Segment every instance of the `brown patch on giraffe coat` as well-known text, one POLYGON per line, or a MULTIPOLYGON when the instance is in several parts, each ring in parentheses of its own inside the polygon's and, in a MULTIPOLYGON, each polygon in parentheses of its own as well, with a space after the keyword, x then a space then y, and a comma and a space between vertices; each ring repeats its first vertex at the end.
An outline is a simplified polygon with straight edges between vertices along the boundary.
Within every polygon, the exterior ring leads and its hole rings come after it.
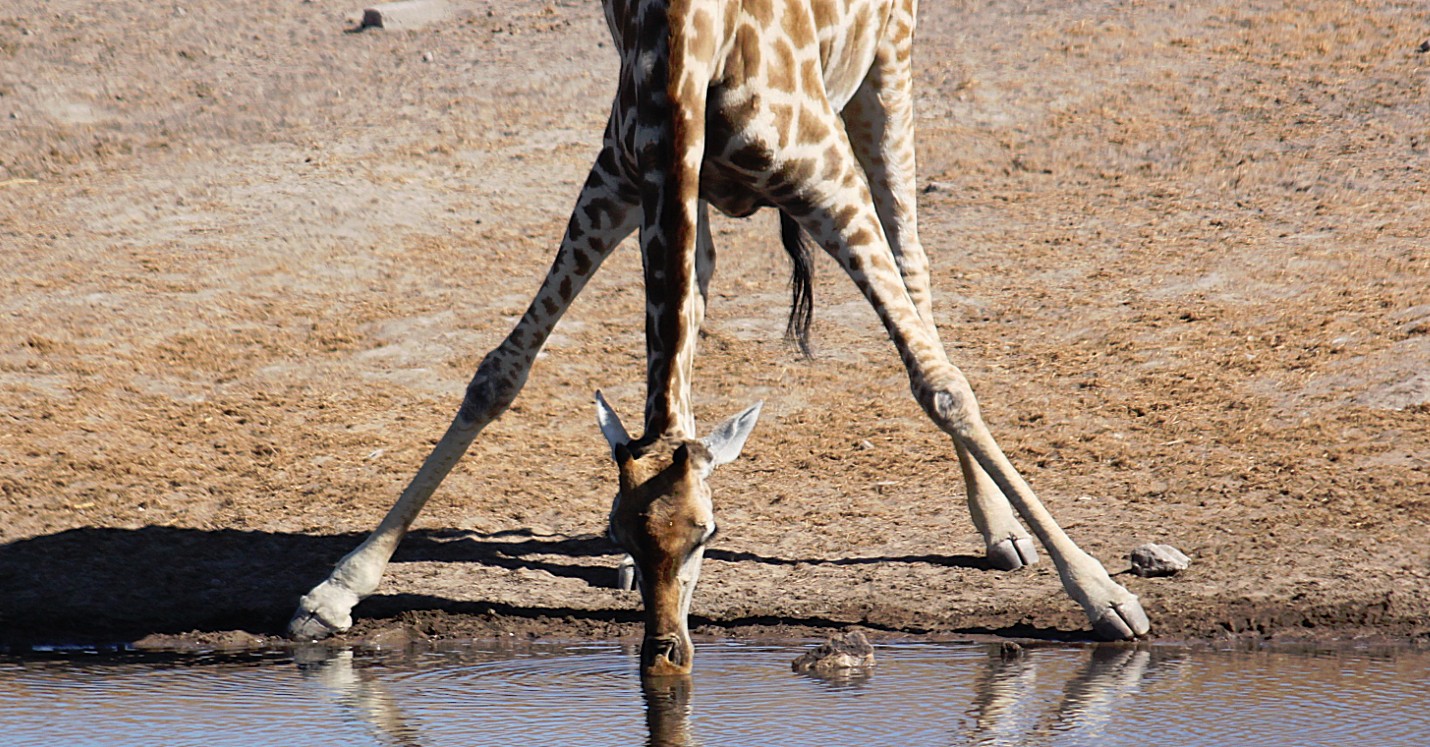
POLYGON ((742 8, 755 22, 761 28, 768 28, 774 23, 774 3, 761 1, 743 3, 742 8))
POLYGON ((812 179, 818 166, 816 162, 810 159, 796 158, 785 162, 781 168, 779 176, 796 188, 806 184, 812 179))
POLYGON ((786 37, 798 48, 806 48, 814 45, 817 38, 812 16, 806 8, 793 4, 785 6, 787 11, 784 15, 782 26, 786 37))
POLYGON ((772 104, 768 108, 773 120, 773 126, 777 134, 776 146, 782 150, 787 148, 791 145, 794 134, 794 127, 797 111, 795 105, 783 104, 772 104))
MULTIPOLYGON (((576 251, 572 253, 576 273, 583 277, 589 275, 592 269, 591 257, 584 252, 576 251)), ((604 241, 596 239, 590 242, 591 249, 598 254, 604 253, 605 250, 604 241)))
POLYGON ((852 172, 854 169, 847 168, 843 160, 838 158, 826 158, 823 162, 823 169, 820 175, 820 181, 827 183, 834 183, 840 181, 841 175, 852 172))
POLYGON ((754 145, 748 145, 736 149, 728 155, 726 159, 732 165, 739 169, 748 173, 758 173, 768 170, 771 161, 769 152, 764 148, 754 145))
POLYGON ((769 89, 791 94, 797 93, 798 87, 796 76, 796 66, 795 51, 788 41, 782 38, 775 40, 771 46, 772 58, 767 68, 765 87, 769 89))
POLYGON ((696 101, 703 96, 703 90, 708 85, 690 75, 686 75, 680 84, 677 98, 682 112, 689 112, 689 102, 696 101))
POLYGON ((871 21, 866 5, 866 7, 855 13, 852 19, 848 20, 849 38, 854 39, 862 39, 867 32, 867 28, 871 21))
POLYGON ((807 0, 816 23, 821 28, 826 28, 838 24, 842 15, 841 11, 849 6, 850 0, 807 0))
MULTIPOLYGON (((848 237, 848 244, 852 247, 873 245, 876 241, 876 236, 866 225, 858 229, 848 237)), ((858 255, 851 253, 851 261, 858 255)))
MULTIPOLYGON (((800 107, 796 133, 796 140, 800 143, 813 143, 823 141, 830 137, 832 130, 819 114, 806 107, 800 107)), ((837 167, 838 159, 830 158, 827 163, 831 166, 837 167)))
POLYGON ((716 41, 714 30, 714 21, 709 12, 703 8, 699 8, 692 14, 688 28, 689 33, 686 37, 687 53, 702 61, 710 61, 714 56, 716 41))
POLYGON ((810 93, 824 90, 823 72, 816 59, 807 59, 800 64, 800 77, 803 90, 810 93))
POLYGON ((757 78, 763 62, 761 45, 758 33, 748 23, 739 27, 735 34, 735 48, 743 67, 742 73, 744 78, 757 78))

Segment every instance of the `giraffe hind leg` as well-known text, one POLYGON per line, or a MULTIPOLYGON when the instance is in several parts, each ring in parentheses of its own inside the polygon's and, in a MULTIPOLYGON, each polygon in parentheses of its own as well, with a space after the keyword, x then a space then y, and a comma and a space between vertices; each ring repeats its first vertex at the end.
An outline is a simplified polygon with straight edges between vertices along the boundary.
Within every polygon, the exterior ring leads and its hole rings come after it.
POLYGON ((390 558, 421 509, 483 428, 506 410, 523 386, 535 357, 564 312, 610 252, 635 229, 639 213, 632 191, 619 175, 614 147, 609 142, 597 159, 578 198, 558 252, 533 301, 505 340, 484 358, 468 386, 461 407, 445 433, 384 519, 358 547, 339 561, 328 577, 303 596, 287 630, 291 638, 308 641, 350 628, 352 609, 359 601, 375 591, 390 558))
MULTIPOLYGON (((841 114, 852 151, 864 172, 879 221, 905 287, 924 322, 934 334, 929 263, 918 234, 915 143, 910 55, 912 33, 894 35, 881 46, 871 69, 841 114)), ((1001 570, 1013 570, 1039 562, 1036 546, 1029 532, 1018 521, 1010 503, 983 469, 961 445, 957 448, 971 519, 984 540, 989 566, 1001 570)))
MULTIPOLYGON (((835 128, 821 175, 794 182, 784 191, 794 196, 781 205, 799 220, 803 228, 837 260, 875 309, 908 371, 912 392, 931 420, 954 440, 997 487, 1045 547, 1058 570, 1065 590, 1083 609, 1099 637, 1127 640, 1145 634, 1150 626, 1137 598, 1113 580, 1100 562, 1081 549, 1066 534, 1006 458, 984 424, 971 388, 962 373, 949 361, 932 323, 921 314, 907 287, 876 212, 864 174, 842 129, 835 128)), ((793 171, 814 173, 814 169, 793 171)))
POLYGON ((967 501, 972 521, 984 540, 988 563, 993 569, 1010 571, 1038 563, 1039 558, 1033 538, 1017 520, 1011 505, 992 479, 977 463, 962 445, 954 441, 967 492, 967 501))

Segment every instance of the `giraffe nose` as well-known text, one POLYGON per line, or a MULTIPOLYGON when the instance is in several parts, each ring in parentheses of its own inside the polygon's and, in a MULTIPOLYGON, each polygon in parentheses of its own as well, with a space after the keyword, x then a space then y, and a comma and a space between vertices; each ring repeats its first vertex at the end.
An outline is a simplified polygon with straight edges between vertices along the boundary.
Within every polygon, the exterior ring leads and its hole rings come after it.
POLYGON ((643 646, 643 653, 647 668, 659 666, 661 660, 677 668, 688 668, 691 663, 688 659, 687 650, 678 636, 660 636, 646 639, 643 646))
POLYGON ((647 643, 651 652, 651 657, 663 657, 672 663, 679 664, 678 657, 682 659, 678 639, 673 636, 651 639, 647 643))

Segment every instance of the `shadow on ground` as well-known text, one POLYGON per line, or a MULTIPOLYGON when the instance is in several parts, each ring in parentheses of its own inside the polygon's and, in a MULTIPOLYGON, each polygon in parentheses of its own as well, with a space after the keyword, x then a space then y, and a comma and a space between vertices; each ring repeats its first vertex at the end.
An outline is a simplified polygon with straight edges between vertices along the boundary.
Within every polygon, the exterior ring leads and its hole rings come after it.
MULTIPOLYGON (((82 528, 0 545, 0 645, 15 646, 60 642, 86 643, 134 640, 147 635, 240 629, 262 634, 280 634, 299 597, 362 539, 360 535, 314 535, 226 530, 211 531, 166 527, 146 527, 138 529, 82 528)), ((564 555, 576 558, 610 555, 615 550, 605 538, 541 538, 509 532, 486 536, 446 531, 418 531, 409 535, 393 561, 472 562, 504 567, 543 568, 555 574, 575 576, 594 583, 603 575, 597 565, 545 563, 521 558, 525 555, 564 555)), ((363 614, 397 614, 404 595, 376 596, 363 603, 363 614)))
MULTIPOLYGON (((136 640, 151 635, 240 630, 267 635, 280 635, 299 597, 362 539, 360 535, 311 535, 233 530, 203 530, 154 526, 135 529, 81 528, 0 545, 0 647, 17 649, 44 643, 105 644, 136 640)), ((422 530, 407 536, 393 562, 475 563, 499 568, 540 570, 607 588, 614 582, 610 559, 619 551, 605 536, 540 536, 524 530, 482 534, 456 530, 422 530)), ((359 617, 391 617, 408 611, 439 610, 450 614, 523 618, 570 618, 587 622, 627 624, 639 621, 639 610, 556 608, 454 600, 435 595, 395 593, 373 595, 356 610, 359 617)), ((871 558, 783 558, 712 549, 710 558, 740 563, 853 565, 882 562, 924 562, 970 568, 987 567, 984 559, 966 555, 871 558)), ((816 615, 800 619, 757 616, 731 620, 692 618, 693 626, 791 625, 838 628, 844 623, 816 615)))

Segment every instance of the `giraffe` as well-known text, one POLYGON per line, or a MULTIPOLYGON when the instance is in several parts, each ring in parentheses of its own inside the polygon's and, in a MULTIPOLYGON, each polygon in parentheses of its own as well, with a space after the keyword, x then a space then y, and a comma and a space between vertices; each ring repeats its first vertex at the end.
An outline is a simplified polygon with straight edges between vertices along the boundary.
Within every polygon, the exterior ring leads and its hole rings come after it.
POLYGON ((628 554, 646 611, 640 670, 645 677, 689 673, 693 654, 686 621, 704 550, 716 527, 707 479, 714 469, 736 458, 760 416, 758 403, 699 438, 691 405, 692 365, 714 265, 708 208, 739 218, 767 206, 780 211, 784 246, 800 268, 802 235, 837 261, 873 307, 907 370, 912 394, 933 423, 951 437, 960 465, 973 522, 984 538, 990 566, 1010 570, 1039 561, 1032 535, 1048 550, 1068 594, 1083 608, 1097 636, 1130 640, 1150 629, 1139 601, 1066 534, 1004 455, 983 421, 968 380, 948 359, 933 321, 928 260, 917 232, 911 59, 918 0, 603 0, 606 22, 621 58, 619 79, 599 152, 584 183, 554 259, 532 302, 504 340, 481 360, 452 422, 399 499, 371 534, 302 599, 288 629, 293 638, 317 638, 350 627, 352 606, 376 589, 387 562, 423 505, 482 429, 506 410, 523 386, 535 357, 569 305, 617 244, 638 230, 646 298, 647 381, 643 435, 633 439, 610 404, 597 393, 597 420, 619 472, 618 491, 610 515, 610 535, 628 554))

